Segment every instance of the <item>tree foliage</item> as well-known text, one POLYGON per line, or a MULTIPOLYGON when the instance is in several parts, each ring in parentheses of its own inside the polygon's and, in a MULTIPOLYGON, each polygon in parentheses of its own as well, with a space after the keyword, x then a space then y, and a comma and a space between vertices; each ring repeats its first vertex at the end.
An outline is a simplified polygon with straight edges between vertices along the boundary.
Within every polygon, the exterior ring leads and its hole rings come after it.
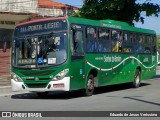
POLYGON ((133 21, 137 21, 135 22, 141 21, 143 24, 144 22, 144 18, 141 13, 146 14, 146 16, 149 16, 154 15, 158 17, 158 13, 160 12, 160 6, 157 4, 151 3, 154 1, 152 0, 83 0, 83 5, 79 12, 75 15, 77 16, 92 19, 98 20, 103 19, 110 19, 117 20, 133 24, 133 21))

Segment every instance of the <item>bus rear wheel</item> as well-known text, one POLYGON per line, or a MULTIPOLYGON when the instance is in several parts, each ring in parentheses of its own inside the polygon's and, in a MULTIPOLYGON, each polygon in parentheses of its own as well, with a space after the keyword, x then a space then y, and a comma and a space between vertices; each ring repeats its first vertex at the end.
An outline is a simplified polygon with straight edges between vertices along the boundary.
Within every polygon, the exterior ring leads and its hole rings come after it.
POLYGON ((141 73, 139 69, 136 69, 135 75, 133 83, 133 88, 138 88, 140 86, 141 80, 141 76, 140 78, 141 73))
POLYGON ((92 96, 94 91, 94 77, 91 73, 88 77, 86 88, 84 91, 84 96, 92 96))

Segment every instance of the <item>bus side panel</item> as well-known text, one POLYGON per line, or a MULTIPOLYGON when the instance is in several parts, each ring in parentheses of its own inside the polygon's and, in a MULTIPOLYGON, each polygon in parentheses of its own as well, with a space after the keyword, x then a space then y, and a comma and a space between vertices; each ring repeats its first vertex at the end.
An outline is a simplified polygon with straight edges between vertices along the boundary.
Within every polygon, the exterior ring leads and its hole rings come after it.
POLYGON ((132 60, 133 59, 128 58, 132 55, 128 54, 115 54, 114 57, 114 59, 112 63, 113 65, 114 70, 113 71, 113 75, 116 76, 117 80, 116 78, 116 84, 123 83, 125 83, 133 81, 134 77, 134 73, 135 67, 133 64, 134 64, 132 60))
POLYGON ((74 60, 71 62, 70 69, 70 79, 71 77, 70 82, 70 90, 75 90, 84 88, 85 84, 85 76, 84 78, 85 70, 84 72, 85 65, 84 67, 85 64, 84 59, 80 59, 78 60, 74 60))
POLYGON ((97 79, 98 77, 98 86, 102 86, 116 84, 122 83, 133 82, 135 74, 136 69, 140 69, 141 73, 141 79, 147 79, 153 77, 155 74, 155 67, 156 63, 154 61, 156 60, 153 55, 141 54, 118 54, 114 53, 116 54, 105 54, 87 55, 86 60, 90 64, 86 65, 89 67, 87 68, 86 66, 86 71, 90 70, 91 69, 96 69, 98 72, 97 79), (151 62, 152 61, 154 62, 151 62))
POLYGON ((118 54, 98 54, 94 55, 87 55, 87 56, 86 60, 90 63, 86 66, 89 66, 87 70, 85 71, 88 71, 88 69, 97 69, 98 73, 97 77, 98 79, 98 86, 102 86, 116 84, 129 82, 133 81, 135 72, 135 67, 137 66, 132 65, 132 59, 126 59, 126 58, 131 55, 125 54, 126 55, 118 54))
POLYGON ((95 54, 87 54, 86 57, 86 68, 87 76, 89 75, 91 70, 95 69, 96 70, 98 74, 96 75, 97 74, 93 75, 97 77, 96 86, 101 86, 108 85, 108 83, 113 82, 114 82, 114 76, 112 74, 112 69, 111 54, 99 54, 93 53, 95 54))
POLYGON ((144 66, 142 66, 142 70, 141 75, 142 80, 145 80, 151 78, 156 75, 156 69, 157 65, 156 60, 156 58, 157 60, 156 55, 151 55, 147 54, 145 55, 141 55, 141 59, 142 63, 144 66))
MULTIPOLYGON (((123 83, 125 83, 131 81, 133 78, 133 69, 132 71, 131 67, 127 67, 130 65, 130 60, 127 60, 123 62, 123 60, 128 56, 120 54, 119 54, 113 53, 115 54, 110 55, 111 61, 111 63, 108 63, 112 65, 112 70, 110 70, 107 72, 111 74, 111 78, 110 81, 108 81, 104 84, 109 85, 123 83)), ((106 79, 105 77, 104 79, 106 79)), ((101 85, 103 85, 102 83, 101 85)))

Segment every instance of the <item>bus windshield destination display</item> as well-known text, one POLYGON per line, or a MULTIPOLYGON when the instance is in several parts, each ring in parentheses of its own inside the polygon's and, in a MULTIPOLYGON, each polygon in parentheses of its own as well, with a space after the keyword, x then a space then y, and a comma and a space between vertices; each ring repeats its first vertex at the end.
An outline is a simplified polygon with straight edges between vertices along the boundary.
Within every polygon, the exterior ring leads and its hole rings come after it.
POLYGON ((41 24, 28 26, 22 27, 20 28, 20 32, 24 33, 25 32, 35 31, 46 30, 51 29, 62 28, 62 24, 61 23, 57 21, 58 22, 52 22, 46 23, 42 24, 44 23, 41 24))
POLYGON ((56 30, 63 30, 61 29, 66 28, 66 21, 64 20, 59 20, 53 21, 53 20, 51 21, 47 21, 43 22, 45 21, 41 22, 28 24, 20 26, 17 27, 15 31, 15 35, 30 34, 36 33, 39 32, 43 32, 47 30, 47 31, 56 30))

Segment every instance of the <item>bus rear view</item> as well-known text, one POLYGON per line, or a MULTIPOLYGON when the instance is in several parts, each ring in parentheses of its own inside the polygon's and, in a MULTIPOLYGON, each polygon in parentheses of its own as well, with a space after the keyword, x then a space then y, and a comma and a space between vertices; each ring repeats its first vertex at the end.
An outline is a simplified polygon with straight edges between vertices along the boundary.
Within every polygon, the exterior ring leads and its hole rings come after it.
POLYGON ((67 29, 67 22, 65 18, 61 18, 57 19, 53 18, 48 18, 46 19, 35 20, 33 21, 24 23, 17 26, 14 33, 12 50, 12 73, 11 78, 12 90, 15 91, 25 90, 30 91, 35 91, 40 95, 42 95, 46 93, 46 91, 52 91, 57 90, 68 91, 69 89, 69 85, 70 81, 69 77, 66 77, 68 73, 69 70, 67 64, 67 29))

